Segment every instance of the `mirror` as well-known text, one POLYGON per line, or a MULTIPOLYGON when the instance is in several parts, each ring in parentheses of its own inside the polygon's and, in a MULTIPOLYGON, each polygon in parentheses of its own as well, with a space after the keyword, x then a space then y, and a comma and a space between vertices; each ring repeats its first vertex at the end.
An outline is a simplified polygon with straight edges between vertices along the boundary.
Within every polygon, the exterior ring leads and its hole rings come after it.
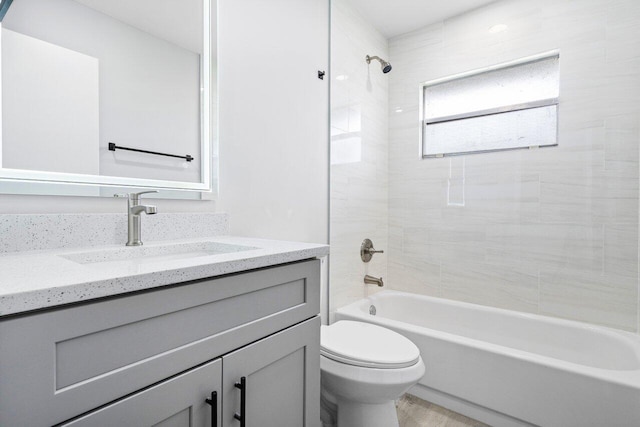
POLYGON ((199 192, 212 190, 213 135, 211 111, 217 111, 211 94, 215 92, 215 8, 206 0, 3 0, 0 6, 1 32, 1 88, 0 191, 18 193, 75 194, 112 196, 115 187, 165 189, 171 192, 190 191, 199 192))

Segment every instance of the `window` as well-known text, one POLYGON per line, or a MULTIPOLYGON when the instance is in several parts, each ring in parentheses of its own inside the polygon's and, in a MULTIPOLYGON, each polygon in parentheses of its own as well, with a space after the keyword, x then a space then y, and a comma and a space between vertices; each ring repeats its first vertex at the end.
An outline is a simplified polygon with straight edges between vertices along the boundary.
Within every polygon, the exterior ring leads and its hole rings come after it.
POLYGON ((426 83, 422 86, 423 104, 422 157, 438 157, 461 154, 557 145, 557 127, 559 84, 559 55, 554 53, 492 67, 482 70, 426 83))

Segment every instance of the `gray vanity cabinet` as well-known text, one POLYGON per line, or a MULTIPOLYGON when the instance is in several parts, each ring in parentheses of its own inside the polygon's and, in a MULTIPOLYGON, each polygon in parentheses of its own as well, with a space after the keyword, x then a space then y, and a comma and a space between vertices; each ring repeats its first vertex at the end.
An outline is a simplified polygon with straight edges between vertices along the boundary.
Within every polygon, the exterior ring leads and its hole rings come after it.
POLYGON ((210 426, 210 408, 204 400, 213 391, 218 391, 221 427, 243 427, 232 415, 240 409, 240 391, 234 384, 245 377, 246 426, 316 427, 319 417, 319 337, 320 261, 314 259, 169 286, 145 292, 34 313, 0 318, 0 426, 49 426, 64 423, 70 426, 210 426))

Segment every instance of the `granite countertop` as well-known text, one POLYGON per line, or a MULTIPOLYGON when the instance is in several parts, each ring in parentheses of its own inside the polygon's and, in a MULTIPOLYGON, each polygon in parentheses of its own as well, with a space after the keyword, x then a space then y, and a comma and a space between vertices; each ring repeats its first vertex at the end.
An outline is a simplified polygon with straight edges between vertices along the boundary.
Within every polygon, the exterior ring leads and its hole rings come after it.
POLYGON ((329 246, 315 244, 224 236, 187 239, 148 243, 143 246, 127 248, 122 245, 116 245, 8 253, 0 256, 0 316, 14 314, 168 285, 329 255, 329 246), (216 253, 217 249, 226 253, 216 253), (143 253, 152 257, 142 257, 143 253))

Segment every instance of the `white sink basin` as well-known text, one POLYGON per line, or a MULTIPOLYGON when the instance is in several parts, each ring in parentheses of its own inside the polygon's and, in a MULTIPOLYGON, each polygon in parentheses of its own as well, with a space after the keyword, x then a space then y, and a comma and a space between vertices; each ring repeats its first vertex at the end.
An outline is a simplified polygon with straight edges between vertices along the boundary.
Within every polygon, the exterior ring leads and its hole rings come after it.
POLYGON ((89 250, 70 254, 60 255, 59 256, 68 260, 81 264, 91 264, 115 262, 134 262, 137 264, 148 262, 157 262, 201 257, 239 252, 260 249, 255 247, 228 244, 213 242, 197 242, 193 243, 181 243, 152 246, 128 247, 116 248, 100 250, 89 250))

